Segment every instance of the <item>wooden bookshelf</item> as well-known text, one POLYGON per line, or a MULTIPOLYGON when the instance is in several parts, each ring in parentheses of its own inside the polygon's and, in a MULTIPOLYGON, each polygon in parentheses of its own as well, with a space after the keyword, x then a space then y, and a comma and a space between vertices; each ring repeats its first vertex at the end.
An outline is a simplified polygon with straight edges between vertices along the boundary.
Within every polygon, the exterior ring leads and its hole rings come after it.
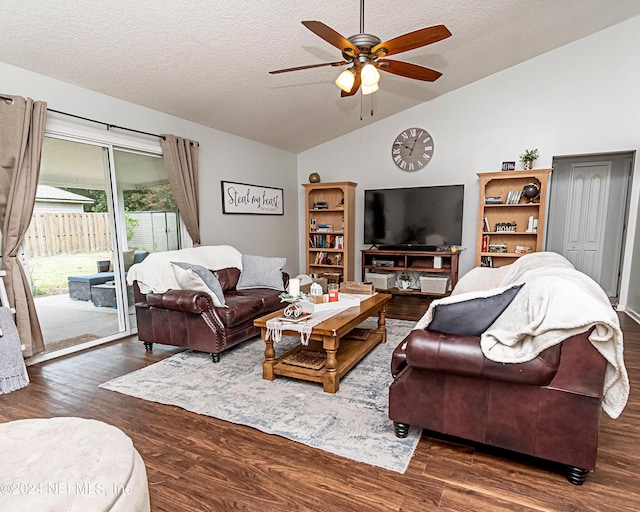
POLYGON ((549 179, 552 169, 541 169, 539 170, 509 171, 478 173, 480 187, 476 265, 499 267, 512 263, 526 252, 516 252, 518 246, 530 248, 529 252, 538 252, 543 250, 545 220, 549 179), (539 196, 531 201, 527 197, 517 195, 528 183, 535 183, 540 189, 539 196), (497 231, 496 225, 515 223, 514 231, 497 231), (489 246, 506 246, 506 252, 491 252, 489 246), (487 204, 487 198, 500 198, 501 204, 487 204), (538 227, 533 231, 529 225, 529 218, 535 219, 538 227))

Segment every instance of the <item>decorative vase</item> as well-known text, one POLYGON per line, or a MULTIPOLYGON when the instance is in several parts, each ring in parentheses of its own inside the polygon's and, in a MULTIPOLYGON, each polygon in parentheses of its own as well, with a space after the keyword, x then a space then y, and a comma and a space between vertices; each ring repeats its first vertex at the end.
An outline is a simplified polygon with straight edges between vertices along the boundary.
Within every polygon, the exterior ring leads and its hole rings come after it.
POLYGON ((533 162, 531 161, 525 161, 524 164, 524 170, 532 170, 533 168, 533 162))
POLYGON ((295 302, 291 302, 284 310, 284 315, 286 318, 297 319, 302 315, 303 311, 301 306, 295 302))
POLYGON ((318 173, 314 172, 310 174, 308 178, 310 183, 319 183, 321 180, 320 176, 318 173))
POLYGON ((402 290, 406 290, 409 289, 410 283, 411 282, 403 280, 401 281, 400 282, 401 288, 402 290))

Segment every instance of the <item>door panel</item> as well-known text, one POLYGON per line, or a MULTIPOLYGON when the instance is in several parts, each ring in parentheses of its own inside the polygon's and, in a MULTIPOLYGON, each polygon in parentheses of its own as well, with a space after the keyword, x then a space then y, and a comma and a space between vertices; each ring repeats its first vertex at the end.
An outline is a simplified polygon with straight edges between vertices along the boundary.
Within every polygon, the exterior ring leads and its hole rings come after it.
POLYGON ((604 234, 606 215, 601 214, 608 210, 608 193, 611 170, 611 162, 595 163, 589 163, 572 164, 569 192, 569 202, 568 235, 565 240, 564 253, 572 252, 574 266, 594 279, 599 282, 602 263, 602 248, 604 244, 604 234))
POLYGON ((553 184, 551 188, 546 249, 562 254, 578 268, 595 279, 611 298, 618 297, 621 255, 626 221, 628 198, 627 189, 632 167, 633 153, 615 153, 615 154, 554 158, 553 184))

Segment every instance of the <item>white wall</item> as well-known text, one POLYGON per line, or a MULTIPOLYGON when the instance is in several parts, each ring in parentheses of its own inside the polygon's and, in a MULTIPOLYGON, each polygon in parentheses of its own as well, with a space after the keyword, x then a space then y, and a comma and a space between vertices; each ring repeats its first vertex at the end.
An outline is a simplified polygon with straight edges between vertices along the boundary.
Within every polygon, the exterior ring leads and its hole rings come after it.
MULTIPOLYGON (((169 133, 199 141, 200 215, 202 244, 231 244, 244 253, 272 256, 282 256, 287 258, 286 270, 296 276, 300 268, 297 233, 298 223, 296 156, 287 152, 127 102, 6 64, 0 63, 0 93, 24 96, 48 102, 48 108, 133 129, 156 134, 169 133), (284 188, 284 216, 222 215, 220 180, 239 182, 284 188)), ((107 133, 104 127, 86 124, 78 130, 102 131, 106 137, 113 137, 117 129, 107 133)), ((53 115, 47 125, 69 126, 73 120, 53 115)), ((157 139, 146 137, 146 144, 159 148, 157 139)), ((132 136, 130 132, 120 131, 123 136, 132 136)), ((216 102, 214 90, 210 101, 216 102)))
MULTIPOLYGON (((298 178, 303 184, 311 171, 319 172, 323 181, 353 181, 359 184, 356 195, 356 250, 363 248, 363 198, 365 189, 464 183, 465 189, 463 244, 466 249, 461 256, 461 273, 474 267, 478 200, 478 172, 500 171, 502 161, 516 161, 525 148, 539 147, 540 157, 535 164, 535 168, 550 168, 554 156, 639 150, 640 146, 640 68, 637 64, 637 56, 640 52, 640 16, 477 82, 304 152, 298 155, 298 178), (391 143, 402 130, 415 126, 424 128, 434 137, 435 156, 425 169, 412 173, 401 172, 391 160, 391 143)), ((620 300, 624 305, 629 293, 629 282, 640 282, 640 265, 631 266, 640 190, 640 164, 636 158, 632 195, 631 216, 623 263, 623 280, 620 300)), ((635 284, 631 306, 640 312, 640 295, 635 284)), ((298 193, 299 204, 303 205, 303 195, 298 193)), ((356 268, 361 264, 358 252, 356 268)), ((384 89, 384 73, 380 85, 384 89)))

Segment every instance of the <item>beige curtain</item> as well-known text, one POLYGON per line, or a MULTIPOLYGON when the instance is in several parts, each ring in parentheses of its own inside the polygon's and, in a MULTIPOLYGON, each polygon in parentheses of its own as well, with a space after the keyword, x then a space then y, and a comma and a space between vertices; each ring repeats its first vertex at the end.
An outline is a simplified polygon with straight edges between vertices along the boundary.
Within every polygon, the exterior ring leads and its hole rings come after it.
POLYGON ((39 175, 47 108, 46 103, 16 96, 1 95, 0 102, 0 222, 2 226, 2 269, 8 271, 5 282, 10 305, 16 309, 16 321, 21 342, 26 348, 22 355, 28 357, 45 350, 43 338, 28 280, 23 267, 17 258, 21 244, 31 221, 39 175))
POLYGON ((199 210, 198 159, 198 142, 166 134, 162 134, 164 139, 161 143, 165 164, 171 188, 182 219, 195 247, 201 244, 199 224, 199 210))

